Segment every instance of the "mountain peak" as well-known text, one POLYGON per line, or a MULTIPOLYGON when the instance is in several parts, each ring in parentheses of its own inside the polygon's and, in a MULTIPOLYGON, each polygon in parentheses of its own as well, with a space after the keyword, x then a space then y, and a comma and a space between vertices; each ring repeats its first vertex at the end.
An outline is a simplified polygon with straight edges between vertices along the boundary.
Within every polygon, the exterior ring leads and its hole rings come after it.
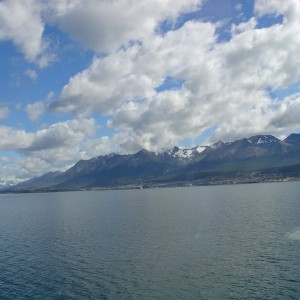
POLYGON ((174 154, 176 153, 180 150, 179 147, 175 146, 174 146, 171 151, 173 155, 174 154))
POLYGON ((221 147, 221 146, 225 144, 224 142, 220 141, 219 141, 215 143, 211 146, 211 149, 217 149, 221 147))
POLYGON ((300 134, 292 133, 294 134, 290 134, 284 141, 286 143, 294 145, 300 145, 300 134))
POLYGON ((112 158, 116 156, 119 156, 119 154, 113 152, 111 153, 110 153, 104 156, 107 158, 112 158))
POLYGON ((252 144, 256 144, 273 143, 277 143, 281 141, 275 137, 271 135, 257 135, 249 138, 248 141, 249 142, 252 144))
POLYGON ((143 148, 144 149, 142 149, 135 154, 135 155, 140 156, 148 156, 154 152, 152 152, 150 151, 143 148))

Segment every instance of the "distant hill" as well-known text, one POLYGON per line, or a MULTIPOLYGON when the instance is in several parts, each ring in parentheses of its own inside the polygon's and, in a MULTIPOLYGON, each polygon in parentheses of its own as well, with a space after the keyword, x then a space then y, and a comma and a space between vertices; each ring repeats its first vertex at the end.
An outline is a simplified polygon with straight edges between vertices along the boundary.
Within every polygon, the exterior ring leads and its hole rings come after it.
POLYGON ((201 146, 190 149, 181 149, 177 147, 158 153, 143 149, 134 154, 122 155, 112 153, 108 155, 95 157, 89 160, 82 160, 63 173, 53 172, 44 175, 18 184, 5 190, 10 192, 31 191, 50 191, 118 187, 158 186, 167 185, 206 184, 240 182, 252 182, 272 180, 280 180, 288 178, 300 178, 300 134, 292 134, 282 141, 271 135, 259 135, 230 142, 218 142, 210 146, 201 146))

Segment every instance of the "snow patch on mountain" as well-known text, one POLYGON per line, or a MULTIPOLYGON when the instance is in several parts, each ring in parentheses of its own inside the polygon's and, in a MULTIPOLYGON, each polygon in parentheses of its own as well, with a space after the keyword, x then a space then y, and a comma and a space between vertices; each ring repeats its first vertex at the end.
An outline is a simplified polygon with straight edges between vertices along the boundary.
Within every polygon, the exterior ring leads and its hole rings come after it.
POLYGON ((248 139, 248 142, 252 144, 257 144, 257 145, 261 144, 270 143, 275 143, 280 142, 276 137, 269 135, 259 135, 257 136, 253 136, 248 139))
POLYGON ((194 153, 193 149, 179 149, 179 151, 177 151, 174 155, 175 157, 184 158, 188 158, 192 157, 194 153))
POLYGON ((169 149, 160 153, 156 152, 156 155, 171 156, 175 158, 184 159, 191 159, 193 158, 202 152, 206 149, 207 149, 207 146, 197 146, 193 148, 187 149, 181 149, 176 146, 171 149, 169 149))
POLYGON ((207 146, 199 146, 194 149, 199 153, 203 153, 202 152, 207 149, 207 146))

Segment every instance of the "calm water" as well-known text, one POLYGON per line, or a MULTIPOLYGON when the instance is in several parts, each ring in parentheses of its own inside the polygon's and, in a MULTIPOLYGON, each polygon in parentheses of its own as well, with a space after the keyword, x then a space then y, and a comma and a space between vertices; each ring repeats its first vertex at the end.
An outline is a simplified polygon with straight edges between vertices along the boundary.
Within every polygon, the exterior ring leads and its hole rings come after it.
POLYGON ((292 183, 265 184, 124 191, 100 191, 39 194, 0 195, 0 299, 300 299, 300 182, 292 183))

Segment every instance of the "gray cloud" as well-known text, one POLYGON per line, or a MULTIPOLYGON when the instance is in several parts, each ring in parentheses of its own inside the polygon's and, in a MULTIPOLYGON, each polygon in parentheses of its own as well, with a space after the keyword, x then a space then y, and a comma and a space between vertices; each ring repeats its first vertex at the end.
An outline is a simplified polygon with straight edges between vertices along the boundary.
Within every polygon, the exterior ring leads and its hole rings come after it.
POLYGON ((24 149, 28 147, 29 147, 33 140, 34 135, 32 133, 28 133, 24 130, 20 130, 13 128, 5 126, 0 126, 0 150, 17 150, 24 149))
POLYGON ((279 130, 283 131, 288 131, 293 128, 299 128, 300 126, 299 122, 300 108, 300 94, 295 94, 295 95, 288 97, 285 98, 280 104, 278 109, 274 112, 274 116, 273 117, 270 121, 270 126, 279 130))
POLYGON ((152 0, 136 1, 128 0, 108 1, 86 0, 84 1, 76 1, 74 5, 66 7, 66 6, 60 8, 54 17, 53 20, 61 29, 86 46, 97 51, 104 52, 115 50, 124 44, 126 44, 130 41, 142 40, 153 33, 159 23, 167 19, 171 21, 175 21, 179 14, 189 12, 198 9, 202 1, 196 0, 152 0))
POLYGON ((24 151, 28 153, 42 150, 45 151, 49 149, 53 149, 76 146, 86 138, 86 137, 94 135, 97 129, 97 126, 94 119, 76 119, 54 124, 44 129, 41 129, 35 132, 26 132, 25 130, 21 130, 5 126, 0 126, 0 150, 7 150, 24 151))

